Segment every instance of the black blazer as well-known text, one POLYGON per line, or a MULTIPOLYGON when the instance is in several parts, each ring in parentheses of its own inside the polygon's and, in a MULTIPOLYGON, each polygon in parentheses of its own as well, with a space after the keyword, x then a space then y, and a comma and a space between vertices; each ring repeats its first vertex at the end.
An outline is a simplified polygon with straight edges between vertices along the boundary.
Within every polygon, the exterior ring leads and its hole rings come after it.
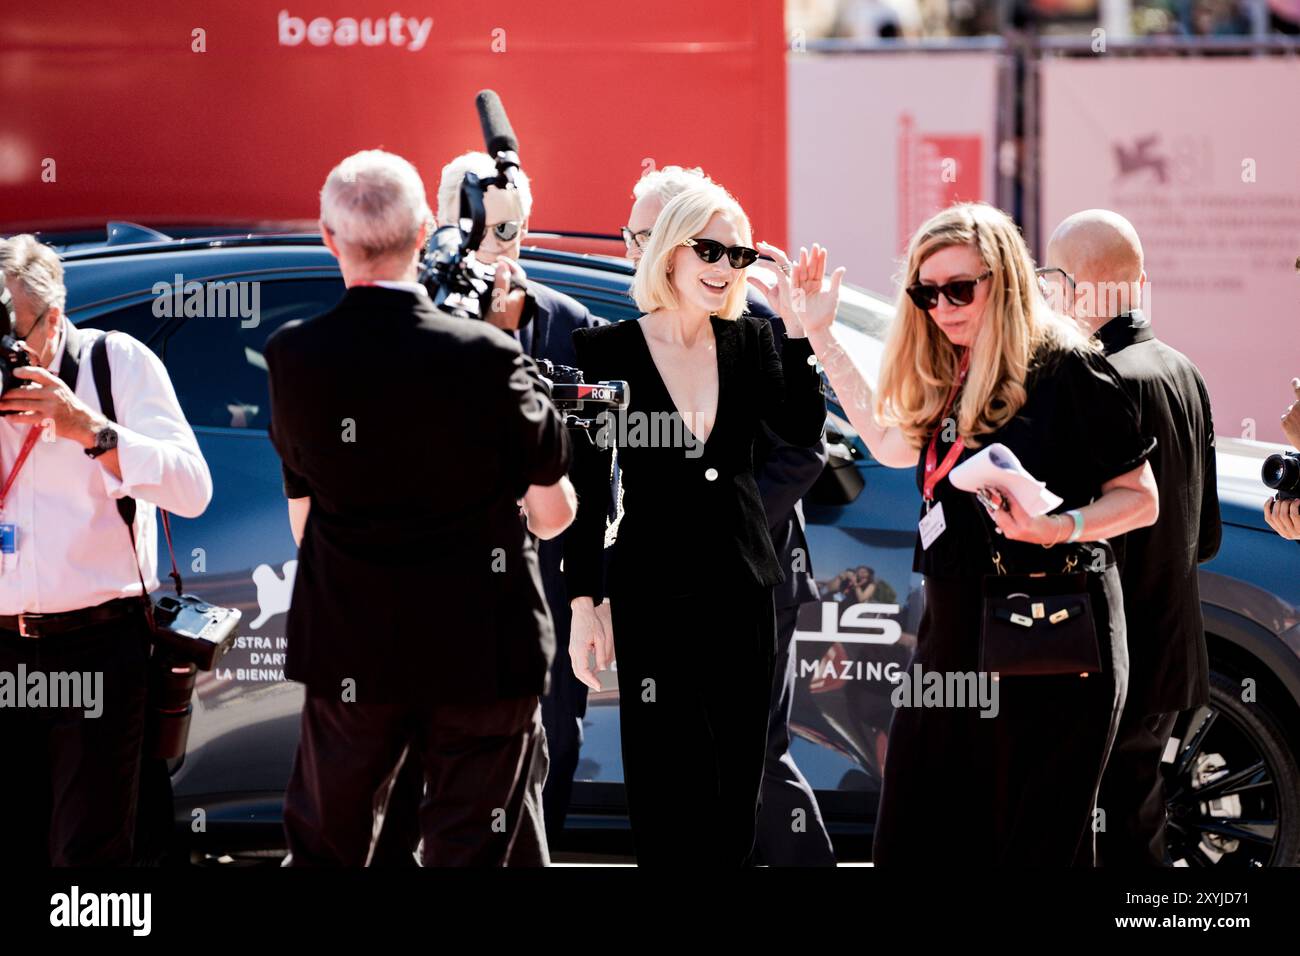
POLYGON ((1109 360, 1136 404, 1143 435, 1158 440, 1150 461, 1159 490, 1160 514, 1156 524, 1112 539, 1122 579, 1131 671, 1126 708, 1137 714, 1173 713, 1208 701, 1208 661, 1199 594, 1197 564, 1215 557, 1221 540, 1214 434, 1209 397, 1200 374, 1191 361, 1156 338, 1140 312, 1109 321, 1097 333, 1109 360))
POLYGON ((480 702, 542 693, 554 649, 554 631, 542 594, 536 553, 519 516, 517 501, 531 484, 552 484, 566 473, 569 443, 558 414, 542 392, 534 365, 509 335, 483 322, 452 318, 436 312, 426 296, 378 287, 349 288, 335 310, 310 320, 286 323, 266 344, 272 408, 271 438, 283 462, 286 495, 312 498, 287 624, 286 676, 306 683, 311 692, 336 696, 350 677, 360 703, 480 702))
POLYGON ((608 320, 595 316, 580 302, 543 284, 528 280, 527 289, 535 304, 532 320, 515 334, 524 352, 535 359, 545 358, 556 364, 576 366, 577 360, 572 338, 573 331, 580 328, 592 328, 608 324, 608 320))
MULTIPOLYGON (((778 357, 769 322, 748 316, 732 321, 712 317, 719 377, 718 409, 712 431, 697 457, 689 457, 685 448, 619 444, 619 456, 623 490, 623 508, 611 570, 611 586, 651 586, 664 595, 692 590, 691 577, 741 575, 767 587, 782 581, 785 575, 774 551, 753 471, 754 439, 762 422, 792 445, 807 446, 819 441, 826 414, 821 377, 808 360, 812 350, 806 339, 789 339, 778 357)), ((675 408, 650 354, 640 323, 627 321, 602 328, 575 332, 578 362, 588 381, 622 379, 630 383, 629 415, 675 412, 675 408)), ((570 529, 565 561, 569 595, 604 595, 601 553, 606 513, 605 502, 580 493, 578 518, 570 529)))
MULTIPOLYGON (((823 437, 810 447, 798 447, 783 441, 764 424, 757 433, 754 453, 756 481, 766 514, 774 549, 785 573, 785 580, 774 587, 774 600, 776 609, 797 607, 801 604, 818 600, 819 591, 814 579, 812 560, 806 536, 801 501, 816 482, 827 464, 828 455, 823 437)), ((751 289, 747 301, 747 314, 769 321, 777 350, 782 351, 787 335, 783 321, 766 303, 757 291, 751 289)))

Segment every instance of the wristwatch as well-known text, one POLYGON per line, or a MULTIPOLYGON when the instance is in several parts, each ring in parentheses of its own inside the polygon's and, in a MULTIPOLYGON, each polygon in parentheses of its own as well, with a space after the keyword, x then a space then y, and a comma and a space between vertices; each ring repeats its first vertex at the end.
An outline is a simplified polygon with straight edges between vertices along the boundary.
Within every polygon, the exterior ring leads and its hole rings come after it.
POLYGON ((118 447, 118 435, 114 427, 110 424, 97 430, 94 435, 94 443, 91 447, 84 449, 84 453, 92 459, 96 458, 118 447))

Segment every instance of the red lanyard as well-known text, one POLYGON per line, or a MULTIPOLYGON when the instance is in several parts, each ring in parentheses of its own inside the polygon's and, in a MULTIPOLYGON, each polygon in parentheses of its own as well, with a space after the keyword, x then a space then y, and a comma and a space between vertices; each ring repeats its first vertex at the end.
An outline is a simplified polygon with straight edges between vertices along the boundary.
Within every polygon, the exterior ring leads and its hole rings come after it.
POLYGON ((42 425, 32 425, 22 446, 13 468, 0 491, 0 512, 3 512, 4 504, 15 480, 31 452, 43 429, 42 425))
MULTIPOLYGON (((941 465, 936 468, 937 454, 937 443, 939 428, 936 428, 927 447, 923 496, 927 503, 934 499, 934 490, 939 481, 943 479, 954 466, 964 447, 964 440, 959 435, 946 455, 941 465)), ((967 348, 963 354, 956 383, 953 385, 939 423, 940 429, 952 408, 957 394, 967 374, 971 350, 967 348)))

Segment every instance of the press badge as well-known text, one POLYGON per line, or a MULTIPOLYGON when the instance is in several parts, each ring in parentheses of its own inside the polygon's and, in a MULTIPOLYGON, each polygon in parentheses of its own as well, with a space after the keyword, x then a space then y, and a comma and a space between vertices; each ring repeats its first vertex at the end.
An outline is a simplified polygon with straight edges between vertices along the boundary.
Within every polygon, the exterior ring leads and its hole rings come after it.
POLYGON ((17 530, 16 525, 9 523, 0 523, 0 553, 11 555, 16 553, 16 544, 17 530))
POLYGON ((942 502, 936 502, 919 521, 919 530, 921 542, 923 549, 928 549, 935 539, 941 535, 946 528, 942 502))

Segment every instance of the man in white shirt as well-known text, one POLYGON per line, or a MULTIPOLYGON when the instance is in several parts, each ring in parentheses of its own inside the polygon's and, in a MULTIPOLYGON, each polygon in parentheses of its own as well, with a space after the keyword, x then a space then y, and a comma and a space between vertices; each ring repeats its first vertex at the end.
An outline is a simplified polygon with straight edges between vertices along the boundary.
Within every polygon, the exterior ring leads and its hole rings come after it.
POLYGON ((158 587, 155 505, 186 518, 202 514, 212 495, 212 479, 162 363, 145 345, 119 332, 105 340, 117 424, 110 423, 100 409, 91 362, 91 345, 103 332, 76 329, 64 316, 66 293, 59 256, 26 234, 0 243, 0 265, 9 299, 0 319, 25 346, 32 365, 12 373, 30 383, 0 396, 0 492, 0 548, 0 738, 5 739, 6 785, 0 788, 0 863, 59 865, 124 865, 131 860, 146 708, 146 666, 151 648, 142 593, 158 587), (58 681, 94 690, 80 708, 52 692, 58 681), (134 546, 116 501, 135 498, 134 546))

